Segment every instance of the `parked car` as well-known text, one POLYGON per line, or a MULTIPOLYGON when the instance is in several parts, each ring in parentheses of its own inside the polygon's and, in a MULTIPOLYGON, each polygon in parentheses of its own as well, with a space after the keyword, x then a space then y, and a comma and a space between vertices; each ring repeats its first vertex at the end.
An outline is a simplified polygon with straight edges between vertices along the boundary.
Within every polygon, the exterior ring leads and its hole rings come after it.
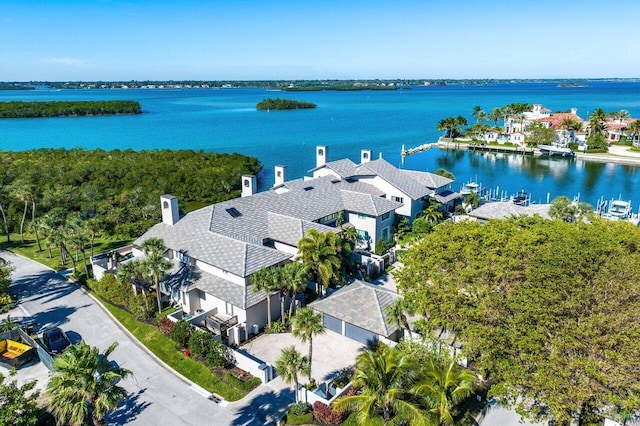
POLYGON ((67 347, 71 345, 71 342, 64 331, 58 327, 47 329, 43 332, 42 341, 45 348, 50 354, 55 355, 62 353, 67 347))

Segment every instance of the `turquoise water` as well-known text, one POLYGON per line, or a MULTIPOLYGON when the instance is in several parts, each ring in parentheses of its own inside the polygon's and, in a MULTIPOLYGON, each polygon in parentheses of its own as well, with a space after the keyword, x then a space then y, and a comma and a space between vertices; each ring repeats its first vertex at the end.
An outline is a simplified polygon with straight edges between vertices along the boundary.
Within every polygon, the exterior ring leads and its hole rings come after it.
MULTIPOLYGON (((237 152, 258 157, 265 168, 259 177, 261 189, 273 184, 273 165, 288 165, 288 178, 300 177, 315 166, 314 145, 328 145, 330 160, 348 157, 357 162, 361 149, 374 149, 374 157, 380 153, 394 165, 401 166, 400 151, 403 143, 407 148, 436 140, 441 135, 435 128, 437 121, 448 116, 464 115, 471 121, 472 106, 479 105, 487 111, 514 102, 540 103, 552 110, 566 110, 575 106, 583 119, 598 106, 608 111, 626 109, 635 117, 640 117, 640 82, 588 82, 587 87, 558 88, 554 83, 521 83, 478 86, 457 85, 433 87, 416 87, 409 90, 340 92, 270 92, 263 89, 246 89, 70 90, 0 91, 0 100, 64 100, 129 99, 141 102, 144 113, 136 116, 86 117, 0 120, 0 148, 6 150, 24 150, 43 147, 122 149, 201 149, 206 151, 237 152), (258 112, 255 104, 266 97, 283 97, 316 103, 318 108, 311 110, 258 112)), ((537 200, 542 201, 562 194, 570 196, 580 193, 583 200, 594 203, 600 196, 631 199, 636 207, 640 205, 640 175, 637 167, 565 160, 433 150, 407 157, 404 168, 433 171, 441 167, 453 171, 459 184, 474 178, 486 185, 512 193, 524 188, 537 200)))

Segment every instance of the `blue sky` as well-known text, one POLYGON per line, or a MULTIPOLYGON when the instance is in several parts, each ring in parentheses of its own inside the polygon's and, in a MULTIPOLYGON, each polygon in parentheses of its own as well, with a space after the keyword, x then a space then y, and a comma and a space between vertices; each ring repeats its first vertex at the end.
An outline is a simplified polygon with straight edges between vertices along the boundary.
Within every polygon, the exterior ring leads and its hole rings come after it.
POLYGON ((302 0, 294 1, 211 0, 207 1, 0 0, 0 81, 59 80, 173 80, 313 79, 424 78, 533 78, 640 77, 640 33, 637 29, 640 6, 638 1, 511 0, 367 1, 302 0))

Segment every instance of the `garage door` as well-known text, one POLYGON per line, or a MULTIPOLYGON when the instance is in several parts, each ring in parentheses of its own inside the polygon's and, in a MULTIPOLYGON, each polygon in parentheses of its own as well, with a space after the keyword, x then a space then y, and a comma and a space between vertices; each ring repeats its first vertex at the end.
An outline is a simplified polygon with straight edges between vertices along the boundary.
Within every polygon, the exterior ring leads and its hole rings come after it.
POLYGON ((339 334, 342 334, 342 321, 339 319, 326 314, 324 314, 323 317, 323 322, 326 328, 339 334))
POLYGON ((378 336, 376 334, 364 329, 351 324, 347 323, 345 329, 345 335, 350 338, 364 344, 369 344, 378 340, 378 336))

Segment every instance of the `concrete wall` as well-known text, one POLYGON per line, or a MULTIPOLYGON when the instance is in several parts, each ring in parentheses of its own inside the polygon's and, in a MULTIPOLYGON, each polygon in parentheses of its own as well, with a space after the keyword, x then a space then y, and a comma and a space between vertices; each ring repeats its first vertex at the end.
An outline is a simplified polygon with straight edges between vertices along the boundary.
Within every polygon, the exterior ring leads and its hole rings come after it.
POLYGON ((272 366, 250 355, 238 350, 231 349, 235 364, 239 368, 244 370, 261 379, 263 383, 267 383, 274 378, 274 370, 272 366))

